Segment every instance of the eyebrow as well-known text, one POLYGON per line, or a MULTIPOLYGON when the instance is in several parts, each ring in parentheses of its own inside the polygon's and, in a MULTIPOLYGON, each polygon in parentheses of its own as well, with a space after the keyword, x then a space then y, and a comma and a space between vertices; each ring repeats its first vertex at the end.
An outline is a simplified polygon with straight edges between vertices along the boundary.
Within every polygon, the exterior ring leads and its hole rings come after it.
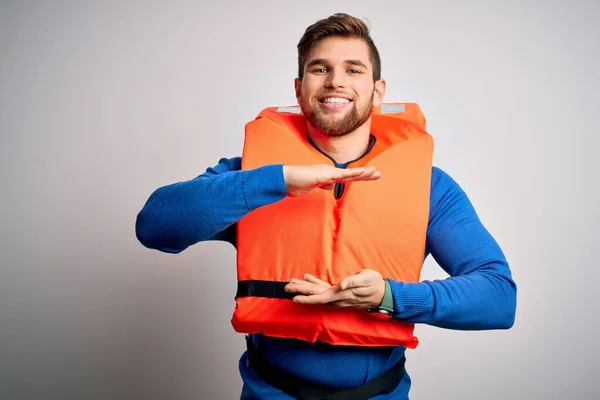
MULTIPOLYGON (((324 59, 315 59, 306 64, 306 68, 313 67, 311 66, 318 65, 327 65, 327 61, 324 59)), ((361 61, 359 60, 345 60, 346 65, 347 64, 359 66, 366 68, 368 67, 361 61)))

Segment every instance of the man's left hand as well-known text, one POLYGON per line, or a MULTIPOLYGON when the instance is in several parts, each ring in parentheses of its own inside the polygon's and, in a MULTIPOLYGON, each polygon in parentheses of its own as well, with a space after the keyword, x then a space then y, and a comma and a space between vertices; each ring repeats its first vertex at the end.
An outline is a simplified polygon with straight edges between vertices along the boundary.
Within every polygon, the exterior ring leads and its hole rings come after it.
POLYGON ((364 269, 360 273, 349 276, 341 280, 337 286, 333 286, 309 274, 305 274, 303 279, 292 278, 285 288, 285 292, 299 294, 293 298, 294 303, 307 304, 324 304, 331 303, 343 307, 375 308, 380 306, 385 292, 385 281, 379 272, 369 269, 364 269))

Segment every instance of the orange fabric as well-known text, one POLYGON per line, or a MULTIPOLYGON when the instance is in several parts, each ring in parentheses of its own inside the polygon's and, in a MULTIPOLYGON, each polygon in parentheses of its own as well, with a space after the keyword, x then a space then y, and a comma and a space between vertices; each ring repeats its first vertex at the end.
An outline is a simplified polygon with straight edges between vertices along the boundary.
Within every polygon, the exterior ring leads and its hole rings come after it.
MULTIPOLYGON (((433 140, 425 130, 425 120, 417 104, 407 103, 403 112, 383 115, 378 109, 372 113, 371 132, 378 139, 369 154, 348 167, 373 165, 383 173, 379 180, 347 183, 342 198, 336 201, 333 191, 316 189, 301 197, 288 197, 276 203, 254 210, 238 222, 237 259, 238 280, 289 281, 292 277, 301 278, 304 273, 310 273, 333 285, 345 277, 366 268, 376 269, 385 277, 405 282, 418 282, 423 261, 429 209, 429 199, 433 149, 433 140)), ((415 349, 419 340, 413 335, 414 325, 396 320, 375 318, 363 309, 345 308, 328 305, 300 305, 286 299, 243 297, 237 299, 232 321, 235 331, 245 333, 261 333, 272 337, 293 338, 311 342, 319 341, 339 345, 380 346, 401 345, 415 349)), ((303 165, 332 163, 309 143, 306 136, 306 123, 304 115, 280 112, 275 108, 266 108, 254 121, 247 123, 241 168, 246 170, 269 164, 303 165)))

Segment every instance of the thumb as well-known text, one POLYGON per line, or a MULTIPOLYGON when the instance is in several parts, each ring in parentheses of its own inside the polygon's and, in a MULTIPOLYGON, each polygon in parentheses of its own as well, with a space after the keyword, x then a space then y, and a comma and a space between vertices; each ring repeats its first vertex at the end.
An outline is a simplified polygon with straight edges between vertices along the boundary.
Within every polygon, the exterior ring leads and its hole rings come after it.
POLYGON ((355 275, 349 276, 341 280, 338 285, 341 290, 345 290, 349 289, 369 286, 367 280, 360 273, 355 275))

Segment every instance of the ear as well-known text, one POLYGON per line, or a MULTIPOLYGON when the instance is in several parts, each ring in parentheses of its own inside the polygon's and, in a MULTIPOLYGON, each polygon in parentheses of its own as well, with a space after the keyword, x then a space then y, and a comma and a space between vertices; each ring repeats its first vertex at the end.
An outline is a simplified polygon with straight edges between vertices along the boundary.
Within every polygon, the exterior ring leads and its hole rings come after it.
POLYGON ((382 79, 375 82, 373 101, 373 106, 375 107, 379 107, 383 103, 384 95, 385 97, 386 85, 386 81, 382 79))
POLYGON ((294 82, 296 99, 297 99, 298 103, 300 102, 301 88, 301 81, 299 78, 295 78, 294 82))

